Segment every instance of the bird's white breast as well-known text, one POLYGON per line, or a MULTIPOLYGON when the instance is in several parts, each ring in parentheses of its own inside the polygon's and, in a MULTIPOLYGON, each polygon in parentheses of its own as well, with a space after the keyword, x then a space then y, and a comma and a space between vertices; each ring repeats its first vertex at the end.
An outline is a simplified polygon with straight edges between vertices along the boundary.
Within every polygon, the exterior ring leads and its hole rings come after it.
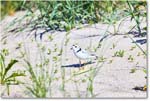
POLYGON ((77 52, 74 52, 75 56, 80 59, 89 59, 90 57, 90 55, 85 51, 78 51, 80 52, 75 53, 77 52))

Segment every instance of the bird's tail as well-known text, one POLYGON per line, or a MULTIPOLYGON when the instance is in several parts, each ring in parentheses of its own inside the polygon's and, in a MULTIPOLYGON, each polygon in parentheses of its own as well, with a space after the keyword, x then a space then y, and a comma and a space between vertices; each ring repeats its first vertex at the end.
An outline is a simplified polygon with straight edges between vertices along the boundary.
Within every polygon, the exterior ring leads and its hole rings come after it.
POLYGON ((91 58, 94 58, 92 59, 97 60, 98 58, 99 57, 94 54, 91 54, 91 58))

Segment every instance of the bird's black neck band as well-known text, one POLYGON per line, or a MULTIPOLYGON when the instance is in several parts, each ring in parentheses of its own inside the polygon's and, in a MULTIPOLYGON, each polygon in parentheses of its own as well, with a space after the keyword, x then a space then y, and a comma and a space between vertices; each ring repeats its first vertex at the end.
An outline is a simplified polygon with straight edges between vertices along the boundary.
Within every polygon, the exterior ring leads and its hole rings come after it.
POLYGON ((77 53, 81 51, 81 47, 80 49, 75 52, 77 53))

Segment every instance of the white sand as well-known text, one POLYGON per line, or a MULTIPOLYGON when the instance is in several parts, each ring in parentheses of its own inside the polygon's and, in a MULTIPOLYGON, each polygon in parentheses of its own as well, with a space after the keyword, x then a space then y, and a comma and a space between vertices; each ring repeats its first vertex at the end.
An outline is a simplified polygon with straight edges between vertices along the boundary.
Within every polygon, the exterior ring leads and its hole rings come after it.
MULTIPOLYGON (((55 76, 59 78, 58 81, 54 81, 52 84, 52 98, 60 97, 64 98, 62 92, 59 90, 61 85, 61 69, 60 62, 55 64, 52 60, 52 56, 58 54, 60 50, 62 45, 63 45, 62 65, 64 66, 67 65, 78 64, 78 60, 73 54, 70 48, 73 44, 77 44, 83 48, 98 55, 98 57, 102 57, 102 56, 106 58, 104 64, 96 76, 93 84, 94 90, 94 94, 96 98, 147 98, 147 93, 143 91, 136 91, 132 89, 137 86, 141 87, 145 85, 146 81, 145 76, 147 75, 143 72, 143 68, 147 68, 146 59, 139 48, 133 43, 131 39, 127 37, 125 39, 125 35, 118 35, 111 37, 106 38, 101 44, 102 46, 95 53, 93 48, 96 48, 100 39, 103 35, 108 25, 99 23, 94 25, 93 25, 80 29, 73 29, 67 37, 69 41, 66 47, 62 42, 65 42, 66 32, 56 32, 52 34, 53 40, 51 43, 48 39, 48 37, 51 33, 44 34, 42 42, 37 36, 37 42, 45 46, 46 50, 45 55, 48 48, 54 51, 54 45, 57 44, 58 52, 52 52, 51 56, 47 55, 45 57, 50 59, 49 69, 50 71, 54 64, 58 66, 54 67, 59 70, 55 76), (113 57, 115 52, 120 50, 124 50, 125 52, 123 57, 113 57), (134 59, 132 63, 128 59, 129 55, 132 55, 134 59), (132 68, 136 68, 138 70, 134 73, 130 73, 132 68), (132 46, 136 46, 136 49, 130 50, 132 46), (95 37, 88 37, 94 35, 99 35, 95 37), (114 43, 115 47, 113 50, 112 48, 114 43), (139 56, 136 55, 140 52, 141 55, 139 56), (112 63, 109 62, 112 61, 112 63)), ((18 37, 16 37, 10 33, 10 35, 7 39, 7 44, 3 45, 1 41, 1 48, 8 48, 10 53, 7 59, 7 63, 11 58, 15 58, 19 59, 18 56, 20 56, 19 50, 16 50, 17 44, 20 42, 24 44, 29 50, 31 55, 30 58, 31 63, 35 64, 35 62, 38 63, 37 55, 38 49, 35 41, 33 42, 30 40, 35 38, 33 36, 32 38, 28 37, 26 39, 26 32, 20 32, 18 37)), ((12 85, 10 88, 10 95, 8 96, 5 91, 3 97, 8 97, 6 98, 13 97, 31 97, 25 93, 25 88, 22 86, 12 85)), ((82 79, 86 79, 86 82, 79 81, 77 84, 79 89, 79 93, 82 99, 86 97, 86 91, 88 83, 87 77, 90 73, 85 73, 75 77, 76 80, 82 79)), ((78 96, 74 82, 70 80, 70 81, 66 82, 66 97, 77 98, 78 96)), ((134 24, 134 22, 132 22, 127 19, 122 25, 120 29, 119 33, 124 34, 128 32, 134 24)), ((8 17, 1 22, 1 35, 6 34, 4 29, 10 21, 16 17, 23 12, 17 14, 13 17, 8 17)), ((66 81, 70 78, 74 71, 78 72, 78 68, 73 68, 65 67, 66 75, 66 81)), ((87 65, 83 71, 90 69, 90 67, 94 68, 98 68, 100 67, 95 65, 99 62, 96 60, 94 64, 87 65)), ((20 64, 14 66, 12 71, 17 69, 24 70, 26 69, 20 64)), ((21 80, 31 82, 28 76, 19 78, 21 80)), ((146 44, 140 45, 144 50, 146 50, 146 44)), ((112 25, 108 30, 113 33, 112 25)), ((135 40, 142 38, 134 38, 133 35, 130 35, 135 40)), ((1 85, 2 89, 5 88, 1 85)), ((144 25, 147 23, 143 23, 143 27, 144 25)), ((23 48, 20 49, 23 50, 23 48)))

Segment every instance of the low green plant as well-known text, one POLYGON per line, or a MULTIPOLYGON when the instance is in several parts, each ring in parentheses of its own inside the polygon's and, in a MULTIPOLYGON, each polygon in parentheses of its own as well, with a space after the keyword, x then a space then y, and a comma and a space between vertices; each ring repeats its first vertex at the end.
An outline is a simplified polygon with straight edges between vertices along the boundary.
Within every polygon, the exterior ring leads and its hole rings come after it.
MULTIPOLYGON (((30 77, 32 83, 30 84, 25 84, 26 89, 27 89, 32 96, 39 98, 45 98, 47 96, 48 90, 47 92, 48 87, 47 84, 48 86, 50 82, 47 82, 47 81, 49 78, 49 76, 45 77, 44 74, 48 74, 45 72, 45 73, 41 71, 40 73, 39 71, 39 76, 35 73, 38 71, 36 71, 32 68, 36 68, 38 67, 34 67, 30 62, 31 61, 25 60, 24 60, 26 68, 27 68, 27 72, 29 73, 30 77)), ((40 65, 38 66, 42 68, 43 65, 40 65)))
POLYGON ((18 44, 17 42, 17 46, 16 49, 18 49, 22 47, 22 43, 20 41, 18 44))
POLYGON ((118 50, 120 51, 116 51, 114 54, 115 57, 123 57, 125 52, 124 50, 118 50))
POLYGON ((102 55, 99 59, 98 57, 98 62, 103 62, 107 59, 103 56, 102 55))
POLYGON ((48 50, 47 54, 50 55, 51 53, 51 49, 48 48, 48 50))
POLYGON ((131 62, 133 62, 134 59, 132 55, 129 55, 128 60, 131 62))
POLYGON ((130 73, 135 73, 137 69, 136 68, 132 68, 134 69, 131 69, 130 73))
MULTIPOLYGON (((123 17, 123 13, 121 16, 120 11, 121 10, 123 10, 122 7, 127 7, 123 4, 126 2, 122 1, 78 1, 54 1, 46 1, 38 0, 36 1, 22 1, 21 5, 19 6, 23 9, 27 10, 27 13, 24 18, 29 17, 31 18, 26 27, 29 28, 33 28, 30 30, 36 30, 40 28, 45 28, 46 30, 41 33, 38 34, 40 34, 40 38, 42 39, 42 35, 46 32, 53 30, 62 31, 69 31, 74 28, 80 25, 85 24, 93 24, 98 22, 101 21, 110 25, 114 26, 114 33, 117 33, 116 24, 116 22, 122 18, 123 17), (35 14, 36 11, 40 12, 38 13, 40 14, 35 14), (119 4, 119 7, 118 5, 116 4, 119 4)), ((24 25, 23 27, 19 27, 19 29, 23 30, 24 29, 24 25)), ((38 35, 35 33, 36 34, 35 37, 38 35)), ((13 31, 16 31, 16 28, 15 30, 13 31)), ((19 31, 18 28, 17 29, 19 31)))
POLYGON ((113 61, 113 60, 114 59, 109 60, 108 64, 109 63, 110 65, 113 61))
POLYGON ((53 39, 52 35, 49 35, 48 38, 50 41, 53 41, 53 39))
POLYGON ((6 39, 1 43, 4 45, 8 44, 7 43, 7 39, 6 39))
POLYGON ((0 51, 6 56, 9 55, 9 50, 5 48, 0 51))
POLYGON ((114 43, 113 44, 112 48, 114 49, 116 46, 114 43))
POLYGON ((147 73, 147 69, 143 69, 143 71, 146 75, 147 73))
POLYGON ((12 15, 16 12, 14 11, 21 10, 22 5, 24 1, 12 1, 10 0, 6 1, 2 0, 1 3, 1 8, 0 6, 1 12, 1 16, 2 18, 0 19, 4 18, 5 15, 12 15))
POLYGON ((133 51, 136 47, 137 46, 132 46, 130 49, 130 51, 133 51))
POLYGON ((95 92, 94 90, 95 86, 94 88, 94 82, 95 78, 100 70, 103 66, 103 63, 104 65, 105 61, 100 61, 94 66, 97 68, 91 68, 93 67, 90 68, 89 75, 87 79, 88 79, 87 88, 87 92, 86 96, 92 98, 96 97, 95 96, 95 92))
POLYGON ((94 79, 95 69, 92 69, 92 67, 89 73, 90 74, 88 78, 88 84, 87 88, 88 94, 87 92, 88 97, 93 97, 94 95, 94 86, 93 88, 94 79))
POLYGON ((147 79, 147 69, 145 68, 144 67, 143 72, 146 74, 145 79, 147 79))
POLYGON ((124 11, 128 14, 127 15, 131 16, 131 22, 133 19, 136 23, 136 26, 138 30, 140 36, 144 36, 141 34, 143 34, 141 30, 140 23, 141 20, 139 19, 142 17, 146 17, 146 12, 142 12, 142 10, 140 10, 140 7, 143 6, 143 7, 146 11, 146 2, 140 1, 141 2, 133 1, 127 1, 129 0, 126 1, 129 8, 130 9, 128 9, 124 11))
POLYGON ((0 84, 2 85, 6 85, 8 92, 7 92, 9 96, 9 86, 12 85, 17 85, 23 82, 19 81, 21 80, 17 80, 17 77, 24 76, 25 76, 25 72, 23 71, 18 71, 20 70, 16 71, 10 72, 14 66, 18 61, 19 60, 11 59, 11 61, 7 64, 6 65, 5 54, 4 56, 1 52, 0 55, 0 70, 1 68, 0 75, 0 84))
POLYGON ((51 51, 48 47, 48 52, 47 54, 47 49, 45 47, 43 50, 43 46, 44 48, 45 46, 38 43, 37 45, 38 47, 38 51, 37 49, 38 54, 36 55, 39 60, 40 61, 36 61, 32 63, 30 60, 31 59, 34 57, 30 57, 30 53, 29 51, 25 51, 26 55, 27 56, 23 58, 23 62, 22 63, 25 68, 26 68, 26 72, 30 75, 28 75, 31 82, 29 84, 28 82, 24 84, 25 88, 29 95, 37 98, 42 98, 51 97, 52 95, 52 82, 55 80, 57 80, 57 78, 54 78, 55 74, 59 71, 56 69, 55 68, 57 64, 58 58, 59 57, 53 56, 52 58, 55 63, 51 65, 53 66, 51 68, 50 65, 50 59, 45 57, 47 56, 46 55, 48 55, 50 58, 51 56, 51 51))

